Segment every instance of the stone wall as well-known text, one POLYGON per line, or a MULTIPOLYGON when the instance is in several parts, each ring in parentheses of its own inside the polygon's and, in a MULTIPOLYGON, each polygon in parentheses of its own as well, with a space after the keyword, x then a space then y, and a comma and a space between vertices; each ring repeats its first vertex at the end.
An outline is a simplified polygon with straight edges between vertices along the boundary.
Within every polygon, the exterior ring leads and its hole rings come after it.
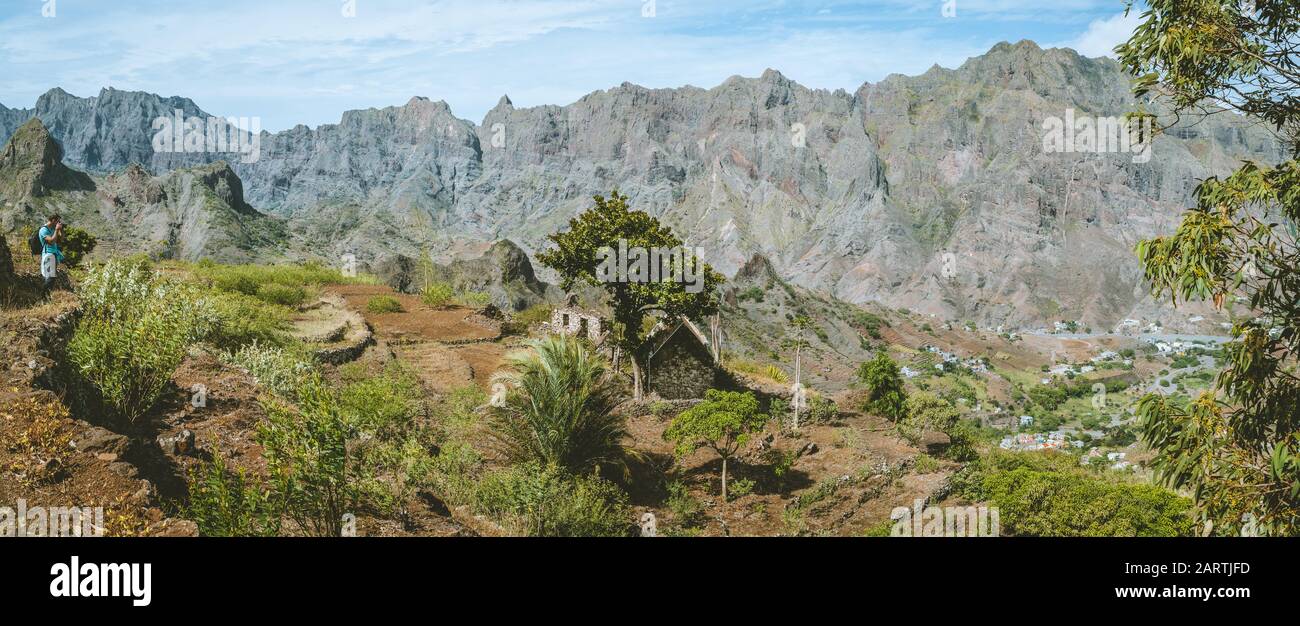
POLYGON ((647 389, 665 399, 673 400, 702 398, 707 390, 717 386, 717 371, 709 349, 698 341, 692 332, 685 328, 680 328, 652 358, 647 368, 647 389))
POLYGON ((544 330, 550 332, 573 336, 585 337, 595 344, 601 343, 604 338, 602 319, 598 315, 573 307, 557 307, 552 314, 552 318, 549 324, 544 330))

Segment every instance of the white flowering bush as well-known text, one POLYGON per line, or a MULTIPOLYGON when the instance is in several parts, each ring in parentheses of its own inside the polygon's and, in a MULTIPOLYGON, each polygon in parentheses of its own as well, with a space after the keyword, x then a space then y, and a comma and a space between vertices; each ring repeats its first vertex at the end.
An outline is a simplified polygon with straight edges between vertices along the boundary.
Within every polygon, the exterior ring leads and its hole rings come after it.
POLYGON ((221 358, 225 362, 248 372, 258 384, 270 390, 277 395, 290 400, 295 400, 299 390, 307 379, 316 369, 313 364, 294 352, 277 347, 255 342, 234 351, 224 353, 221 358))
POLYGON ((189 346, 209 333, 216 319, 211 307, 193 287, 157 276, 148 265, 136 262, 115 261, 90 268, 81 288, 83 314, 68 349, 70 361, 84 379, 97 391, 104 407, 132 423, 152 409, 165 386, 183 359, 189 346))

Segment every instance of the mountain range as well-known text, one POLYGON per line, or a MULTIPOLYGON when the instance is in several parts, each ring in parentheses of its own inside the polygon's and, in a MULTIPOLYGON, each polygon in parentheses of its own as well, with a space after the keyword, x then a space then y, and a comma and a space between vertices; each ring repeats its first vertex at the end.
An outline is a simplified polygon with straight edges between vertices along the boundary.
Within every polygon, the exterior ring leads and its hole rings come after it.
POLYGON ((158 152, 153 144, 157 118, 211 118, 190 99, 110 89, 84 99, 53 88, 28 109, 0 108, 0 136, 8 140, 36 118, 61 149, 58 166, 42 153, 50 186, 0 183, 0 225, 13 229, 55 200, 77 205, 113 238, 129 246, 141 229, 176 257, 231 260, 295 256, 335 261, 350 252, 371 266, 430 253, 437 259, 457 258, 504 238, 534 254, 596 195, 618 190, 671 227, 720 271, 731 276, 758 254, 785 280, 853 303, 874 302, 949 319, 1026 328, 1065 318, 1104 328, 1128 317, 1174 322, 1188 317, 1150 299, 1133 251, 1135 242, 1173 229, 1200 179, 1232 171, 1242 158, 1274 163, 1286 159, 1282 142, 1258 122, 1225 114, 1180 123, 1154 141, 1146 163, 1125 152, 1052 152, 1043 146, 1048 118, 1116 118, 1138 107, 1119 63, 1024 42, 1000 44, 954 69, 935 67, 920 76, 893 76, 850 92, 806 88, 771 69, 756 78, 733 77, 713 88, 649 89, 627 83, 562 106, 516 108, 506 96, 478 124, 456 117, 445 102, 416 97, 401 106, 345 112, 338 124, 259 133, 256 160, 231 153, 158 152))

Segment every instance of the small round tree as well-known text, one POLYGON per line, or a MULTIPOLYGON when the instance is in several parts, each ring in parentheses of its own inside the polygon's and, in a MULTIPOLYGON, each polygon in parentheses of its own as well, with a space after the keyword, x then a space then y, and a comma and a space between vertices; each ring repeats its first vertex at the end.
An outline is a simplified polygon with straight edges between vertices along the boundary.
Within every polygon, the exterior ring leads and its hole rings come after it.
POLYGON ((863 363, 858 370, 858 379, 868 388, 868 397, 862 409, 896 421, 904 417, 907 398, 898 366, 885 352, 879 352, 873 360, 863 363))
POLYGON ((761 430, 769 419, 769 415, 759 412, 759 402, 751 392, 731 392, 716 390, 707 390, 705 401, 685 411, 675 418, 663 434, 664 440, 676 443, 675 451, 679 459, 703 447, 711 448, 722 460, 722 500, 727 501, 727 463, 747 441, 752 433, 761 430))

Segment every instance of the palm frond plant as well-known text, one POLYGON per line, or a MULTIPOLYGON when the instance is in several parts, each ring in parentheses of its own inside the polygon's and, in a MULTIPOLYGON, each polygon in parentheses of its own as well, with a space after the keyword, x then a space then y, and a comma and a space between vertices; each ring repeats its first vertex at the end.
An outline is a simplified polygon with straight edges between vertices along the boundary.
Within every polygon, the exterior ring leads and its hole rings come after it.
POLYGON ((579 339, 561 336, 552 336, 530 342, 526 351, 511 356, 508 369, 496 378, 509 390, 489 407, 489 426, 502 451, 512 463, 533 461, 560 467, 579 476, 604 467, 626 471, 626 451, 621 442, 627 435, 625 418, 614 414, 614 409, 623 397, 604 359, 591 351, 586 343, 579 339))

